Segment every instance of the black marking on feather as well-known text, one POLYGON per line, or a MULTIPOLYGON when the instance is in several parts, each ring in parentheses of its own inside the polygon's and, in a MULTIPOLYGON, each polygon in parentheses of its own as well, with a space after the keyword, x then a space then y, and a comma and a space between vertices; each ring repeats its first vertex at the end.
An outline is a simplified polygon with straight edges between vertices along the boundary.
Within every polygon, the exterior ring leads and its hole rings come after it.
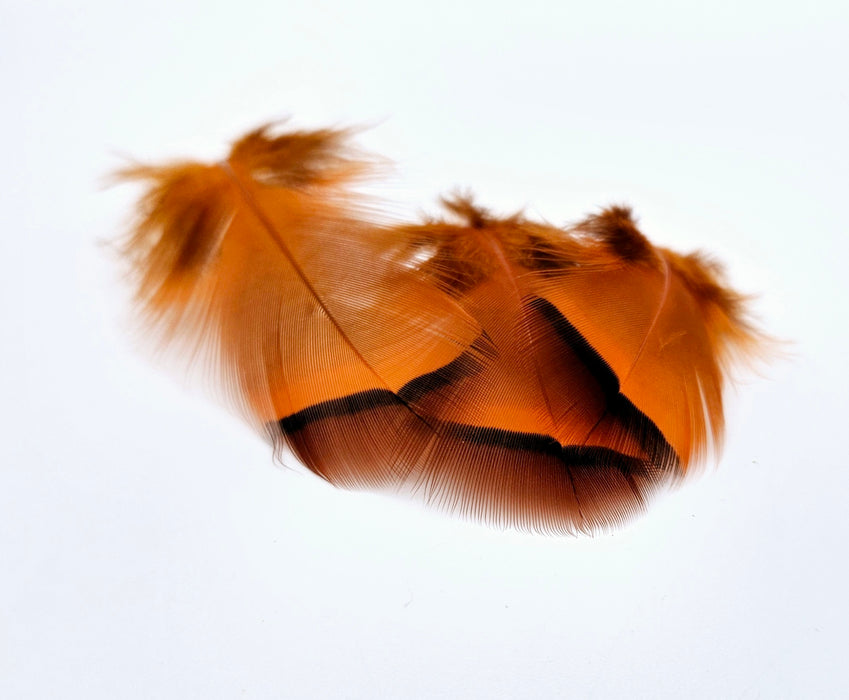
MULTIPOLYGON (((583 468, 614 468, 625 474, 645 473, 647 469, 674 470, 680 465, 678 457, 657 426, 621 392, 618 378, 609 365, 573 325, 547 299, 535 298, 528 302, 528 306, 540 313, 593 376, 605 398, 606 414, 618 419, 627 431, 638 440, 649 460, 642 460, 605 447, 589 445, 562 445, 552 437, 544 434, 519 432, 492 427, 483 427, 454 422, 435 422, 433 426, 441 436, 470 443, 547 455, 570 467, 583 468)), ((481 364, 472 353, 466 352, 440 369, 420 376, 404 385, 397 393, 382 389, 374 389, 315 404, 279 420, 277 424, 284 435, 294 435, 318 421, 355 414, 377 408, 389 406, 407 407, 431 392, 449 385, 477 371, 481 364)))
POLYGON ((574 325, 565 318, 554 305, 542 298, 535 297, 527 302, 527 307, 536 311, 542 316, 557 333, 561 340, 568 345, 597 382, 608 402, 620 396, 620 384, 617 376, 610 366, 596 350, 587 341, 574 325))
POLYGON ((283 433, 289 435, 299 432, 313 423, 325 419, 355 414, 364 411, 383 406, 396 405, 405 405, 393 392, 382 389, 374 389, 356 393, 340 398, 317 403, 279 420, 278 425, 283 433))
MULTIPOLYGON (((455 383, 466 377, 476 374, 483 366, 475 353, 467 351, 448 364, 432 372, 420 376, 410 381, 400 388, 397 394, 401 401, 408 404, 418 401, 427 394, 455 383)), ((472 349, 486 357, 492 357, 491 342, 488 336, 484 335, 473 344, 472 349)))
POLYGON ((662 466, 677 467, 680 459, 654 422, 621 392, 619 379, 611 367, 570 321, 561 314, 558 309, 545 299, 535 298, 528 302, 528 306, 539 312, 576 355, 597 382, 605 397, 607 414, 619 419, 638 440, 641 446, 655 463, 662 466))

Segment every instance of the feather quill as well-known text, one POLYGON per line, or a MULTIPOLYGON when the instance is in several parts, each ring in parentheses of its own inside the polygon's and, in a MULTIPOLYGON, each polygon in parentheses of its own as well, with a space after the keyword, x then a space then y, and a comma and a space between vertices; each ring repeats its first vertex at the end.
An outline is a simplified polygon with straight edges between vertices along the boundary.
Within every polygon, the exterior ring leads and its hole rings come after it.
POLYGON ((241 412, 281 450, 288 449, 310 469, 337 486, 406 492, 436 507, 494 524, 549 533, 599 532, 620 525, 645 509, 652 493, 684 476, 722 436, 722 388, 731 359, 757 347, 759 335, 747 320, 744 299, 724 284, 719 268, 698 254, 685 256, 652 246, 637 228, 628 209, 613 207, 567 230, 514 217, 495 219, 465 196, 443 201, 452 218, 411 225, 388 225, 359 204, 349 186, 369 165, 346 145, 346 132, 329 130, 275 134, 266 126, 238 140, 223 163, 131 167, 122 176, 149 182, 136 227, 123 246, 138 281, 137 301, 164 341, 203 356, 241 412))

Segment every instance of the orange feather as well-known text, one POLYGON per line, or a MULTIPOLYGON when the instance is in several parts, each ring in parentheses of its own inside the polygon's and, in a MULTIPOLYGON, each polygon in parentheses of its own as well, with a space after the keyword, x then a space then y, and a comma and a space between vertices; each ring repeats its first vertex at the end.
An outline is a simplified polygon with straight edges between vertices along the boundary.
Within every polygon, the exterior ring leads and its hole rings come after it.
POLYGON ((515 217, 496 220, 461 196, 444 202, 454 219, 404 226, 381 224, 346 188, 369 164, 345 147, 345 132, 327 130, 274 135, 265 127, 237 141, 225 162, 207 166, 192 163, 128 169, 122 176, 151 182, 140 206, 141 219, 123 247, 138 278, 138 302, 166 342, 183 342, 185 351, 202 352, 239 410, 281 450, 288 449, 313 472, 342 487, 405 491, 433 505, 502 526, 553 533, 605 531, 644 510, 651 493, 685 475, 722 436, 722 388, 731 358, 756 347, 760 336, 746 320, 744 299, 724 285, 718 267, 697 255, 684 256, 650 245, 624 208, 610 208, 567 231, 515 217))

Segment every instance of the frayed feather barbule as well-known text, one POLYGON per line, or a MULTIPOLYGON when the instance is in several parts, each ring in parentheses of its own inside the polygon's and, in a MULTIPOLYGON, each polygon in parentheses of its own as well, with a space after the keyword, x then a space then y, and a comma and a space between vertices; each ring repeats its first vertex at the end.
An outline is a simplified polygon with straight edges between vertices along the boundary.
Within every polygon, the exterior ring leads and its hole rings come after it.
POLYGON ((369 162, 347 147, 348 132, 330 130, 277 133, 265 126, 236 141, 225 161, 210 165, 191 163, 126 169, 121 177, 148 182, 137 224, 122 246, 137 281, 137 299, 145 317, 165 342, 209 363, 229 398, 281 456, 286 450, 316 474, 339 487, 407 493, 435 507, 494 525, 553 534, 606 532, 643 512, 655 491, 678 482, 719 445, 723 431, 723 387, 731 361, 756 351, 763 338, 747 319, 744 297, 727 287, 717 266, 699 254, 682 255, 652 245, 637 227, 628 208, 611 207, 567 229, 514 217, 497 219, 462 195, 444 200, 447 218, 406 225, 388 224, 359 203, 350 183, 369 169, 369 162))

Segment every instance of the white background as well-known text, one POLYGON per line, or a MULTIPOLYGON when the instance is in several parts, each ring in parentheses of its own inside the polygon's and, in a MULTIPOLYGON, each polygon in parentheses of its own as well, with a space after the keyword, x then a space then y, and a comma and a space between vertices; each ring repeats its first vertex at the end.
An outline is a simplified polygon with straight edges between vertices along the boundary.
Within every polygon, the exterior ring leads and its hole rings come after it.
POLYGON ((847 334, 847 254, 849 5, 844 2, 481 2, 165 2, 5 2, 0 23, 1 228, 0 695, 5 698, 682 698, 840 698, 847 689, 847 334), (386 498, 337 491, 306 473, 273 467, 269 449, 231 415, 150 362, 131 341, 126 288, 106 241, 125 231, 136 189, 105 187, 107 175, 130 155, 150 162, 177 156, 217 158, 240 131, 287 114, 298 127, 371 124, 359 143, 396 161, 395 174, 378 189, 398 211, 413 217, 454 186, 472 186, 486 205, 566 223, 611 202, 630 202, 652 240, 684 249, 704 246, 726 261, 734 284, 760 297, 754 306, 768 332, 792 342, 786 354, 729 392, 729 434, 719 466, 659 501, 648 515, 615 536, 555 539, 492 531, 386 498))

